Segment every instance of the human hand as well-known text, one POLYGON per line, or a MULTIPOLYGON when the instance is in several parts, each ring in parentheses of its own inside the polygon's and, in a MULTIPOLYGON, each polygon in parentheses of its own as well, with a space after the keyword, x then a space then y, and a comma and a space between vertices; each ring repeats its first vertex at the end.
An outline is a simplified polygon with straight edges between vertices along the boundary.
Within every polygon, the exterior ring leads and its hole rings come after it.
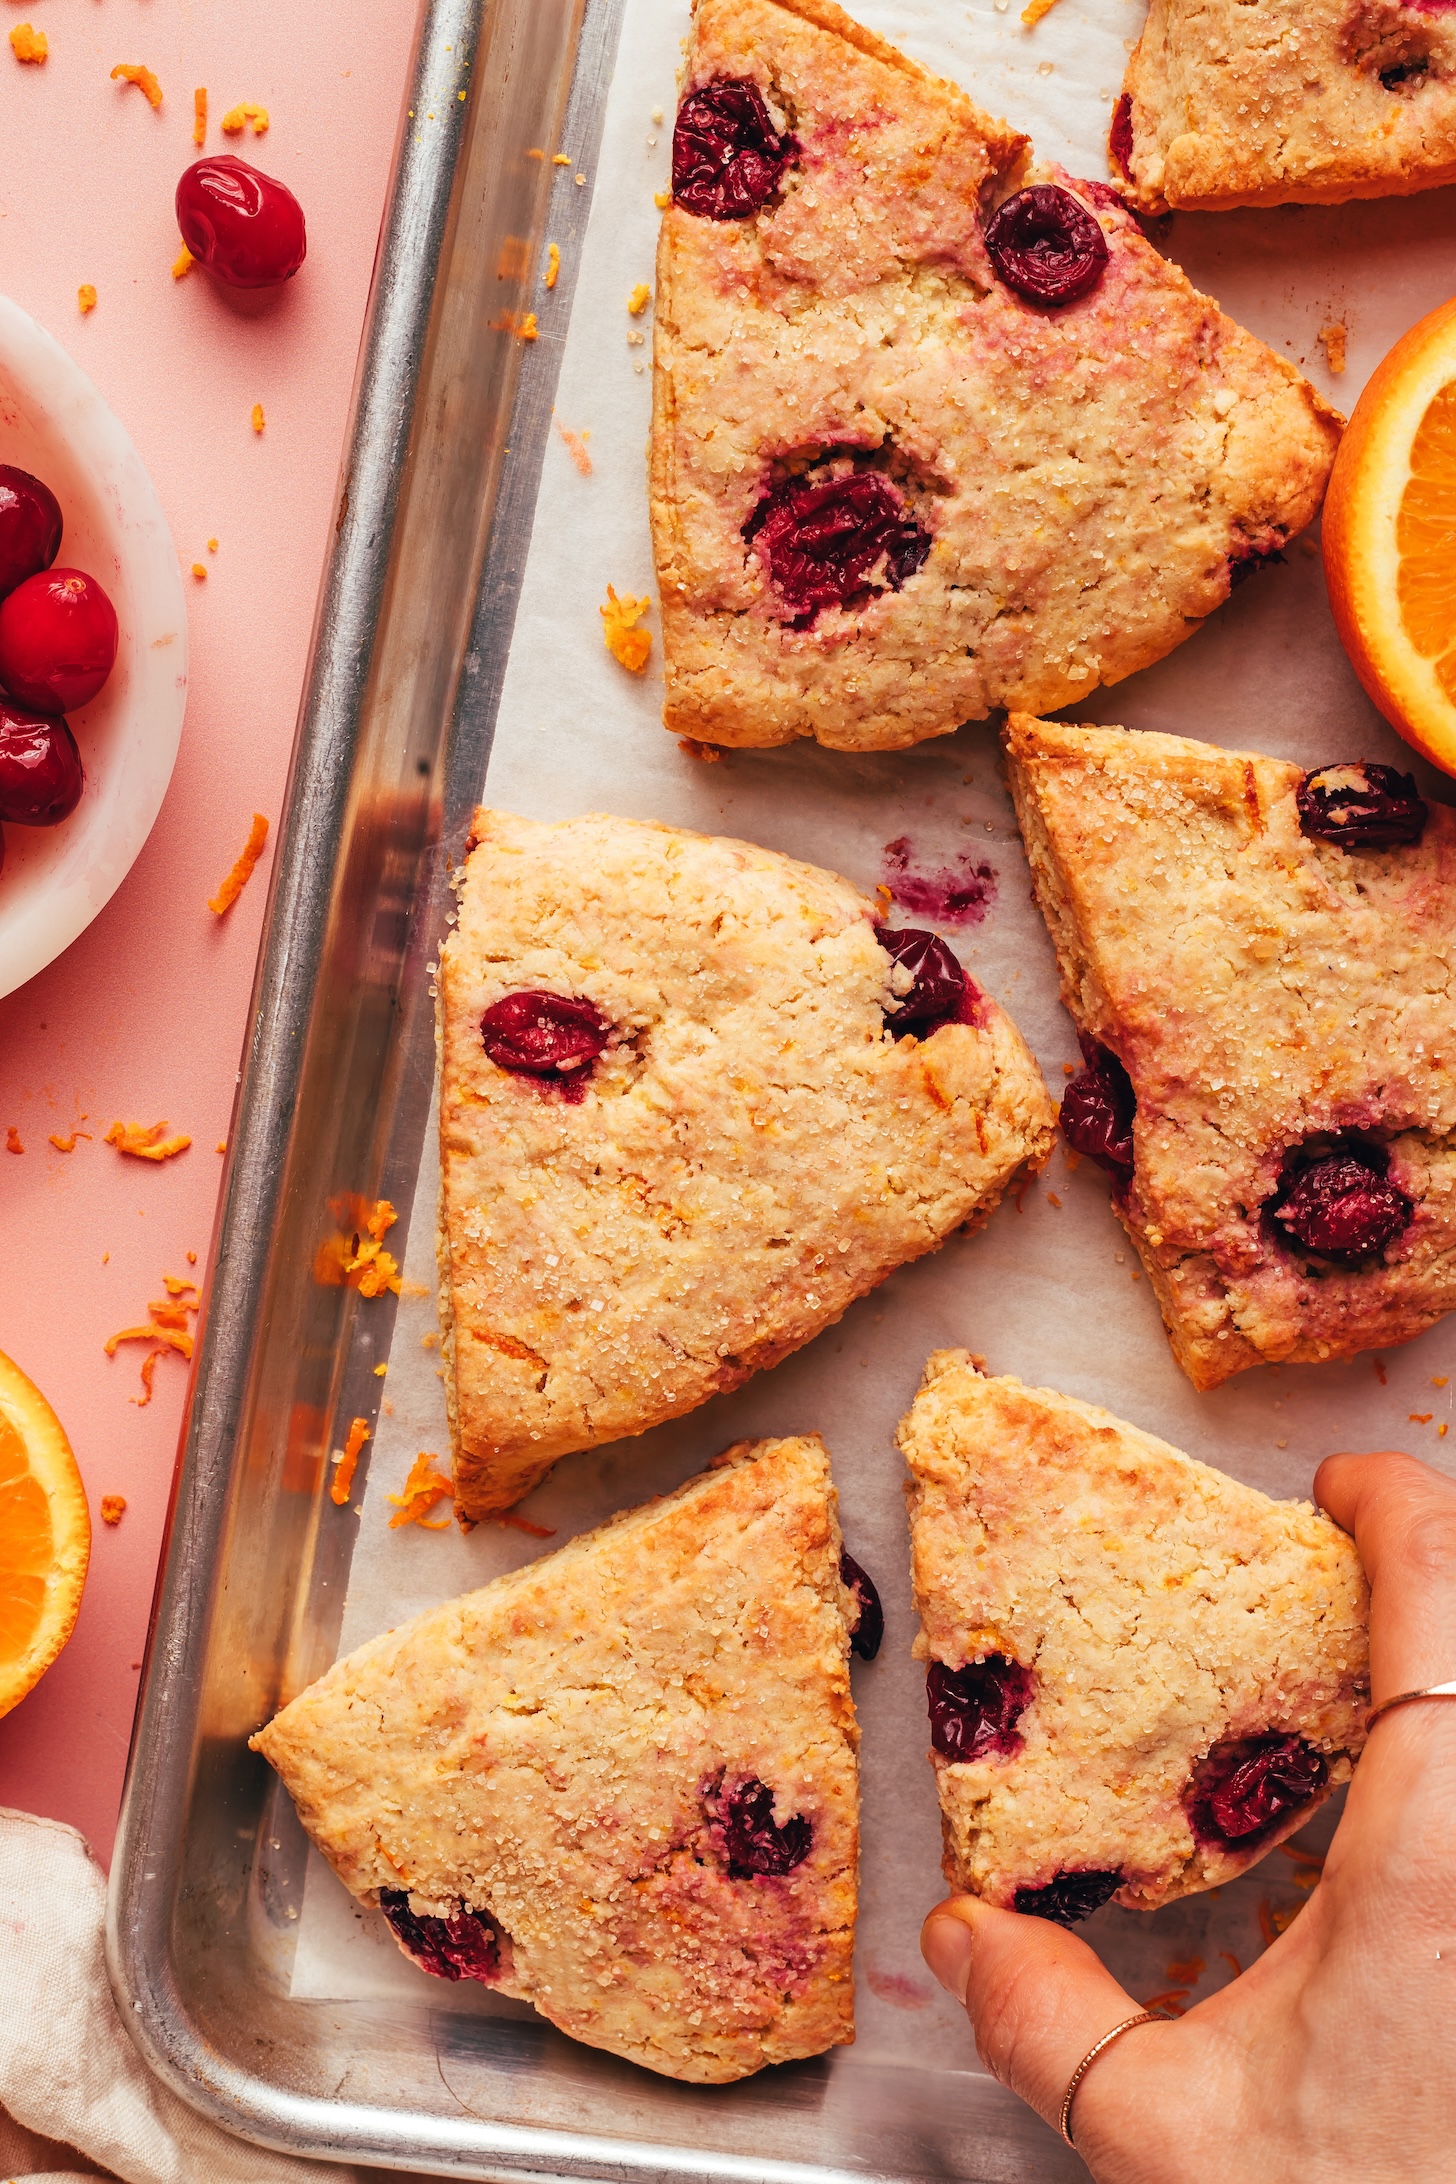
MULTIPOLYGON (((1299 1918, 1245 1974, 1178 2020, 1134 2027, 1097 2058, 1074 2096, 1071 2134, 1098 2184, 1442 2184, 1456 2175, 1456 1702, 1424 1701, 1396 1709, 1374 1726, 1319 1882, 1299 1918)), ((1070 2078, 1092 2045, 1140 2008, 1080 1938, 1050 1923, 957 1895, 931 1912, 920 1938, 929 1969, 967 2008, 982 2061, 1055 2127, 1070 2078)), ((1332 1456, 1315 1476, 1315 1498, 1355 1538, 1371 1587, 1371 1703, 1456 1677, 1456 1484, 1407 1454, 1332 1456)))

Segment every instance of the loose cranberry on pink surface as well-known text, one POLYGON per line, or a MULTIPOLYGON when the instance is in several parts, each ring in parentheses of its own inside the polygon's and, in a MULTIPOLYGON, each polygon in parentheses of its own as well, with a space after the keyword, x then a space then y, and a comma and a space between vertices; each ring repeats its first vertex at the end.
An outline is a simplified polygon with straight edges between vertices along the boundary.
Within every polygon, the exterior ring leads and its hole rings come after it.
POLYGON ((968 979, 953 951, 935 934, 925 929, 876 927, 876 938, 898 966, 914 981, 903 994, 895 994, 895 1006, 886 1010, 886 1022, 897 1034, 904 1030, 923 1038, 945 1023, 956 1021, 967 993, 968 979))
POLYGON ((927 1672, 926 1689, 933 1750, 951 1763, 963 1764, 993 1754, 1009 1757, 1022 1745, 1017 1725, 1035 1691, 1033 1670, 1004 1656, 994 1655, 954 1670, 939 1662, 932 1662, 927 1672))
POLYGON ((773 1816, 773 1791, 757 1777, 747 1777, 717 1788, 705 1801, 726 1854, 729 1874, 732 1878, 780 1877, 796 1869, 807 1856, 812 1845, 812 1824, 801 1815, 791 1815, 780 1823, 773 1816))
POLYGON ((425 1970, 438 1977, 455 1982, 466 1979, 492 1985, 500 1972, 500 1935, 489 1914, 463 1906, 447 1920, 412 1912, 406 1891, 381 1891, 380 1903, 386 1919, 406 1953, 425 1970))
POLYGON ((0 596, 6 595, 25 579, 44 570, 53 563, 61 541, 63 522, 61 509, 53 493, 40 479, 14 466, 0 464, 0 596))
POLYGON ((35 826, 52 826, 69 816, 80 800, 84 778, 82 764, 72 732, 64 718, 32 712, 0 702, 0 820, 35 826))
POLYGON ((1408 1225, 1415 1208, 1412 1199, 1390 1182, 1383 1169, 1384 1154, 1375 1148, 1358 1147, 1329 1153, 1304 1167, 1291 1186, 1277 1196, 1271 1209, 1274 1222, 1304 1247, 1338 1263, 1354 1263, 1381 1249, 1408 1225))
POLYGON ((1133 1120, 1136 1112, 1136 1099, 1128 1073, 1115 1055, 1085 1034, 1078 1033, 1086 1067, 1066 1086, 1058 1118, 1066 1145, 1106 1170, 1122 1190, 1131 1182, 1134 1166, 1133 1120))
POLYGON ((54 714, 73 711, 87 703, 104 686, 114 664, 118 642, 117 614, 98 580, 76 569, 52 568, 26 579, 0 603, 0 684, 23 705, 54 714))
POLYGON ((1016 1890, 1013 1901, 1016 1912, 1047 1919, 1066 1927, 1079 1923, 1104 1905, 1122 1884, 1123 1876, 1120 1871, 1093 1870, 1077 1871, 1068 1870, 1060 1873, 1049 1883, 1040 1887, 1027 1887, 1016 1890))
POLYGON ((755 547, 773 583, 800 628, 808 625, 822 608, 849 605, 884 589, 869 580, 881 563, 886 583, 896 592, 923 563, 930 550, 931 537, 909 511, 900 490, 878 470, 860 469, 816 481, 803 477, 788 479, 768 490, 743 528, 743 538, 755 547))
POLYGON ((986 248, 1000 279, 1028 302, 1059 307, 1085 296, 1099 283, 1109 258, 1107 244, 1098 220, 1070 192, 1052 184, 1033 184, 1001 203, 985 227, 986 248))
POLYGON ((1299 1735, 1272 1732, 1261 1737, 1236 1740, 1215 1747, 1198 1768, 1188 1802, 1191 1823, 1200 1840, 1230 1846, 1247 1845, 1294 1810, 1310 1802, 1325 1786, 1329 1772, 1324 1756, 1299 1735))
POLYGON ((582 1097, 594 1063, 607 1045, 611 1026, 591 1000, 526 989, 506 996, 488 1008, 481 1020, 482 1043, 489 1059, 502 1069, 557 1086, 573 1104, 582 1097))
POLYGON ((688 94, 678 110, 673 137, 672 173, 674 201, 690 213, 720 221, 748 218, 774 194, 784 169, 798 148, 792 136, 778 134, 759 87, 750 80, 719 76, 688 94))
POLYGON ((1301 831, 1308 838, 1330 842, 1346 850, 1414 845, 1419 842, 1430 813, 1412 775, 1385 764, 1362 761, 1330 765, 1307 773, 1295 796, 1301 831))
POLYGON ((841 1556, 840 1572, 842 1581, 856 1599, 858 1616, 851 1633, 851 1651, 867 1662, 875 1658, 882 1642, 884 1629, 883 1607, 876 1587, 866 1570, 845 1550, 841 1556))
POLYGON ((306 256, 306 230, 302 207, 287 186, 231 154, 200 159, 183 172, 176 189, 176 216, 181 236, 192 257, 229 286, 251 290, 278 284, 296 275, 306 256))

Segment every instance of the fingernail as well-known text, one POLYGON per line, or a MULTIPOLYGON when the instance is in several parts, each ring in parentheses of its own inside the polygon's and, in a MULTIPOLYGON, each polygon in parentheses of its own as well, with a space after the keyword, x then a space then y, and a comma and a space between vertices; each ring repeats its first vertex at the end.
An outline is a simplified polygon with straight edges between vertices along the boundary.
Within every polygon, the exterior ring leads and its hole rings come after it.
POLYGON ((922 1954, 928 1967, 942 1987, 964 2007, 970 1972, 973 1940, 969 1929, 957 1919, 947 1916, 932 1916, 926 1923, 921 1939, 922 1954))

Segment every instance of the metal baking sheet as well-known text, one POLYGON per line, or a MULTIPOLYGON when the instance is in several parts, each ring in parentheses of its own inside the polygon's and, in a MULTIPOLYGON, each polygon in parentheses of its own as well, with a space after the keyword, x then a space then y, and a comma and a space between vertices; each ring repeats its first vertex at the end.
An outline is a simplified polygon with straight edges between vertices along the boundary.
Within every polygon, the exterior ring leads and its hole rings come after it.
MULTIPOLYGON (((650 383, 626 295, 650 275, 685 0, 436 0, 421 20, 279 857, 112 1887, 112 1978, 145 2054, 186 2098, 259 2142, 347 2159, 492 2178, 1053 2179, 1081 2172, 1057 2139, 978 2068, 964 2025, 919 1966, 915 1931, 941 1887, 893 1430, 931 1347, 963 1341, 998 1368, 1097 1400, 1267 1490, 1301 1494, 1327 1448, 1402 1440, 1441 1460, 1454 1343, 1443 1328, 1375 1364, 1251 1373, 1202 1398, 1180 1378, 1096 1174, 1061 1161, 977 1236, 898 1274, 798 1357, 681 1422, 559 1465, 529 1507, 560 1539, 687 1476, 735 1437, 817 1428, 831 1447, 848 1538, 887 1596, 886 1649, 854 1674, 864 1733, 864 1860, 855 2047, 711 2092, 674 2085, 568 2042, 519 2004, 434 1983, 407 1963, 316 1858, 246 1734, 353 1642, 540 1550, 517 1532, 390 1533, 388 1500, 419 1449, 447 1449, 433 1346, 430 968, 448 907, 447 869, 479 797, 540 817, 598 808, 736 834, 819 861, 872 888, 898 839, 922 874, 968 864, 991 873, 985 917, 949 935, 1026 1031, 1054 1087, 1075 1052, 987 725, 903 753, 850 757, 810 748, 692 760, 659 727, 660 684, 628 677, 603 650, 597 608, 607 589, 651 590, 643 457, 650 383), (314 1280, 330 1200, 352 1192, 394 1200, 407 1282, 398 1308, 314 1280), (376 1428, 349 1513, 327 1501, 328 1457, 356 1413, 376 1428), (561 251, 557 287, 538 283, 545 242, 561 251)), ((1395 336, 1442 297, 1456 211, 1451 192, 1376 205, 1175 220, 1160 245, 1345 405, 1395 336), (1328 319, 1348 324, 1350 370, 1330 380, 1315 336, 1328 319)), ((1332 634, 1315 557, 1297 547, 1164 664, 1076 708, 1079 717, 1169 729, 1301 759, 1408 758, 1361 696, 1332 634)), ((1127 0, 1067 0, 1032 34, 996 1, 862 0, 858 13, 1084 174, 1101 175, 1104 123, 1141 10, 1127 0)), ((1148 1918, 1108 1909, 1082 1929, 1138 1997, 1221 1986, 1301 1901, 1294 1864, 1275 1856, 1242 1882, 1148 1918)))

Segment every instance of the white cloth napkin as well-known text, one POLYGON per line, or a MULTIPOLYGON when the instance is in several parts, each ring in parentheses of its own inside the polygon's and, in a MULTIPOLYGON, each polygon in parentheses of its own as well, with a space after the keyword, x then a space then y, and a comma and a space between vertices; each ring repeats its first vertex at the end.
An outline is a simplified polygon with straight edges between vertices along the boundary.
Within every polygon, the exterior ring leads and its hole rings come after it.
MULTIPOLYGON (((358 2184, 355 2169, 280 2156, 234 2138, 193 2111, 147 2070, 116 2012, 102 1954, 106 1880, 78 1832, 59 1823, 0 1807, 0 2106, 25 2132, 72 2149, 128 2184, 358 2184)), ((40 2169, 0 2169, 0 2177, 25 2176, 30 2184, 88 2184, 77 2171, 55 2168, 57 2146, 48 2145, 40 2169)), ((0 2161, 13 2162, 19 2135, 0 2136, 0 2161)))

